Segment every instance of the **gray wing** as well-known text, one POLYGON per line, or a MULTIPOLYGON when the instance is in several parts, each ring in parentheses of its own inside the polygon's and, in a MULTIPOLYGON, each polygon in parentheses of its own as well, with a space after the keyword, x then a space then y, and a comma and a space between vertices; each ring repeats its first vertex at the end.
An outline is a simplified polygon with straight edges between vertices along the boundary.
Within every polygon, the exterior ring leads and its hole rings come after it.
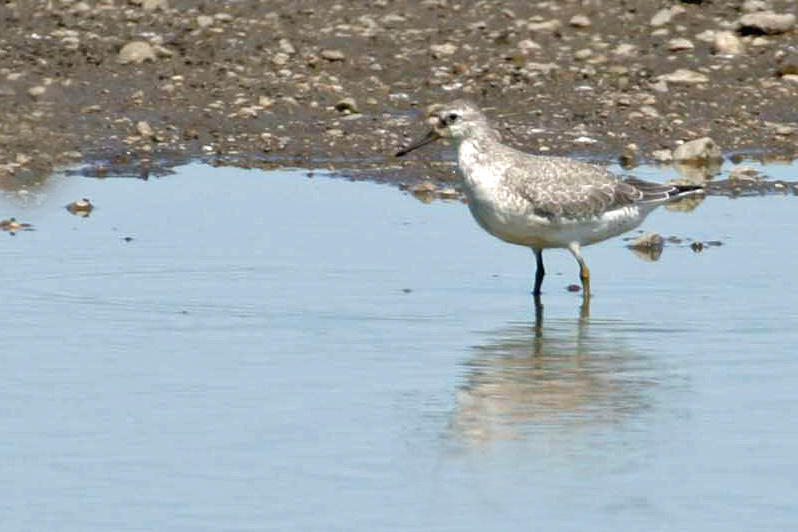
MULTIPOLYGON (((534 157, 522 168, 518 167, 508 168, 505 175, 505 183, 515 192, 529 202, 535 214, 549 219, 564 218, 582 219, 598 216, 607 211, 643 200, 647 193, 638 188, 638 184, 647 183, 639 180, 623 181, 613 174, 600 167, 565 158, 553 157, 534 157)), ((648 194, 653 198, 660 191, 652 187, 648 194)))

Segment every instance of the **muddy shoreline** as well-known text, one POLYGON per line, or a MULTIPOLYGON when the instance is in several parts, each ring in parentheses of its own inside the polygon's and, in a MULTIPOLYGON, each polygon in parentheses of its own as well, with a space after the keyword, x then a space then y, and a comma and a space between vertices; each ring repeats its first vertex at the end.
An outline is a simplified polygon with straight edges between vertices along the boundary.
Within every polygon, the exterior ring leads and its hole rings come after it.
POLYGON ((651 162, 683 141, 710 135, 728 157, 785 160, 798 156, 798 40, 794 4, 788 1, 692 2, 455 2, 444 0, 263 3, 255 0, 197 2, 185 0, 19 1, 0 4, 0 187, 15 188, 46 179, 57 168, 81 165, 89 175, 157 175, 190 160, 245 167, 297 167, 332 170, 351 177, 374 179, 407 185, 430 180, 445 186, 455 181, 451 148, 441 143, 397 161, 392 153, 423 132, 428 105, 465 96, 486 109, 509 143, 530 152, 574 156, 594 161, 651 162), (746 26, 744 21, 753 14, 776 26, 746 26))

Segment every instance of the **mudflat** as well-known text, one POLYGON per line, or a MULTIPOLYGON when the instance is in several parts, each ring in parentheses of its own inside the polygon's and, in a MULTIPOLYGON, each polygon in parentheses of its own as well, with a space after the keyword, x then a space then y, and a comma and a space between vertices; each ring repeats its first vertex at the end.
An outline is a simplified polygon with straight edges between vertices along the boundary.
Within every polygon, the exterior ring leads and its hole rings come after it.
POLYGON ((664 157, 681 142, 709 135, 727 155, 794 158, 798 133, 798 60, 794 2, 784 0, 733 2, 674 2, 524 1, 382 0, 265 2, 254 0, 199 2, 191 0, 19 1, 0 4, 0 183, 7 187, 46 177, 55 168, 78 164, 97 174, 167 172, 173 165, 197 158, 238 166, 328 168, 355 175, 406 183, 421 179, 453 180, 455 175, 442 144, 398 162, 392 153, 425 131, 424 118, 430 105, 462 97, 476 101, 498 125, 508 143, 533 153, 574 155, 591 160, 649 161, 664 157))

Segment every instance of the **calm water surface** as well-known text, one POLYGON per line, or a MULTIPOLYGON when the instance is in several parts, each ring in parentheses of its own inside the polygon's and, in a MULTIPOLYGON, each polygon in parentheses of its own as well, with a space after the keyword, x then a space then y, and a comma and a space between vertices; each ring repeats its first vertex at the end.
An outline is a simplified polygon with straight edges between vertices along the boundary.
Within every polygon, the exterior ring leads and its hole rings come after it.
MULTIPOLYGON (((798 260, 794 237, 798 197, 710 198, 689 214, 658 209, 642 227, 663 234, 725 243, 694 254, 686 245, 670 245, 657 263, 639 260, 617 239, 586 249, 595 291, 589 317, 580 311, 581 297, 564 289, 578 280, 576 264, 567 252, 549 251, 541 322, 529 296, 534 266, 531 251, 501 243, 481 232, 460 203, 425 205, 386 186, 308 177, 303 172, 263 173, 193 165, 168 178, 154 180, 57 178, 23 196, 11 191, 0 197, 0 215, 34 223, 36 231, 0 236, 3 266, 0 372, 0 529, 17 531, 458 530, 685 530, 718 531, 783 530, 797 527, 798 429, 792 417, 798 409, 798 301, 794 281, 798 260), (87 220, 70 215, 62 206, 81 197, 89 197, 98 207, 87 220)), ((794 168, 767 169, 787 178, 794 168)))

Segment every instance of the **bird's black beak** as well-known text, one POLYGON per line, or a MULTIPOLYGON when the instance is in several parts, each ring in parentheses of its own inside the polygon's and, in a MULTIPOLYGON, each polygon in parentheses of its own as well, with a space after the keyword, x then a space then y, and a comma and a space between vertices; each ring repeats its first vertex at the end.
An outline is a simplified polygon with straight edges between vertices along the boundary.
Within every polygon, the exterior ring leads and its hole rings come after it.
POLYGON ((434 130, 431 130, 425 137, 396 153, 396 157, 401 157, 416 149, 442 138, 440 134, 434 130))

